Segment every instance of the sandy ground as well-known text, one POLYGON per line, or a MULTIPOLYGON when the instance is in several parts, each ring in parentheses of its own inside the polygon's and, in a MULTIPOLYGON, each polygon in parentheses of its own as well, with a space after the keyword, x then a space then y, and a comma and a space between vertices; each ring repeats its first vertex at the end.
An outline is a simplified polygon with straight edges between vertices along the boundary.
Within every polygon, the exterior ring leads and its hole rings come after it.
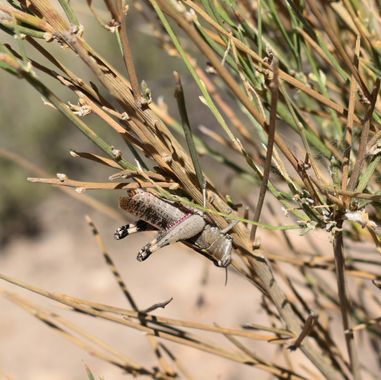
MULTIPOLYGON (((141 308, 173 297, 173 301, 166 308, 156 311, 159 315, 196 321, 215 322, 225 326, 236 326, 241 323, 256 322, 266 322, 258 304, 259 292, 235 274, 230 273, 228 285, 224 286, 225 272, 181 244, 157 253, 144 263, 137 262, 135 258, 137 250, 155 235, 152 231, 131 236, 123 241, 113 241, 112 234, 118 224, 109 221, 95 212, 90 212, 129 288, 141 308), (200 284, 206 267, 209 272, 207 287, 200 284), (196 305, 201 295, 206 303, 201 307, 196 305)), ((64 293, 77 297, 121 307, 128 307, 101 255, 83 216, 88 210, 64 196, 56 195, 43 205, 39 212, 43 217, 44 234, 35 240, 15 239, 7 247, 0 257, 1 272, 47 290, 64 293)), ((106 379, 126 379, 132 376, 123 374, 120 369, 92 357, 63 338, 60 334, 7 300, 0 298, 0 344, 1 348, 0 369, 3 378, 41 380, 86 379, 84 364, 88 365, 97 376, 102 376, 106 379)), ((1 288, 17 293, 36 303, 60 314, 113 345, 132 358, 147 365, 157 365, 144 333, 67 311, 57 304, 1 281, 1 288)), ((264 373, 193 349, 171 344, 167 345, 178 354, 186 367, 199 379, 252 379, 254 374, 259 374, 261 379, 269 377, 264 373)), ((229 342, 214 336, 209 336, 213 341, 220 342, 222 347, 234 348, 229 342)), ((260 346, 253 346, 260 350, 260 346)))
MULTIPOLYGON (((114 306, 129 307, 104 260, 84 219, 86 213, 90 214, 104 239, 110 253, 140 308, 144 308, 173 296, 173 301, 164 309, 159 309, 155 313, 162 316, 211 323, 215 322, 225 327, 236 327, 244 323, 270 324, 260 307, 260 292, 235 273, 230 272, 228 284, 224 286, 225 272, 180 243, 156 253, 144 263, 137 262, 135 258, 139 248, 154 236, 154 232, 144 232, 130 236, 122 241, 114 241, 112 234, 118 224, 74 201, 67 196, 56 193, 42 205, 35 218, 42 218, 44 232, 38 239, 32 240, 21 238, 13 239, 0 256, 1 273, 14 277, 27 283, 44 289, 114 306), (208 283, 204 287, 201 280, 208 269, 208 283), (205 303, 200 307, 197 303, 201 296, 205 303)), ((90 367, 96 378, 102 377, 106 380, 129 379, 132 375, 126 375, 118 368, 91 356, 67 340, 60 334, 15 305, 0 296, 0 379, 56 380, 71 379, 86 379, 85 364, 90 367)), ((144 334, 126 327, 95 319, 66 310, 61 305, 1 281, 0 288, 16 293, 35 303, 59 314, 118 349, 129 357, 149 367, 158 364, 144 334)), ((196 379, 271 379, 268 373, 173 343, 167 344, 196 379)), ((245 341, 256 354, 267 360, 281 364, 284 356, 279 351, 268 349, 270 345, 245 341)), ((266 239, 266 234, 261 233, 263 244, 275 247, 271 252, 280 254, 285 251, 275 238, 266 239)), ((204 336, 225 348, 236 350, 234 346, 224 338, 210 334, 204 336)), ((298 351, 290 354, 290 359, 294 364, 303 360, 305 367, 317 373, 298 351)), ((324 249, 325 241, 319 241, 320 248, 324 249)), ((361 352, 361 356, 366 355, 366 347, 361 352)))

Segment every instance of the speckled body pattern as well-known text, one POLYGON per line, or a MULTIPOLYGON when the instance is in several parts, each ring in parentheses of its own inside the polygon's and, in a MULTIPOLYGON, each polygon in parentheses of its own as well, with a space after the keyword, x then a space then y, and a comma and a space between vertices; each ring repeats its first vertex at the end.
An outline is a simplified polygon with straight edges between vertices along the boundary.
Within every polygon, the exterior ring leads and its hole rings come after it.
POLYGON ((119 198, 119 204, 122 209, 138 218, 138 219, 143 220, 152 226, 160 230, 167 230, 172 225, 185 216, 185 213, 178 208, 143 190, 139 189, 132 191, 128 191, 128 196, 119 198))
MULTIPOLYGON (((154 251, 169 244, 182 241, 197 248, 203 254, 213 261, 218 266, 225 267, 229 265, 232 248, 232 239, 230 235, 222 233, 220 229, 207 223, 203 216, 184 207, 175 205, 159 198, 141 189, 128 192, 128 196, 120 198, 120 207, 124 210, 153 227, 160 231, 159 236, 140 250, 138 254, 138 260, 143 261, 154 251)), ((115 233, 115 238, 120 239, 131 233, 142 229, 137 224, 120 227, 115 233)))

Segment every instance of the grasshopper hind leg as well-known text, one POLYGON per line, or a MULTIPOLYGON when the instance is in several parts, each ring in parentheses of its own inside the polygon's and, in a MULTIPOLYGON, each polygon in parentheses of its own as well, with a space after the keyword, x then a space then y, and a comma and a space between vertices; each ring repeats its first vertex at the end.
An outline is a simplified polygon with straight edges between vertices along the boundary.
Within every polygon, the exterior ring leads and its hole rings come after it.
POLYGON ((185 240, 192 238, 202 232, 205 226, 205 221, 201 215, 195 214, 187 214, 182 219, 175 223, 172 227, 167 230, 160 233, 157 238, 156 238, 149 243, 144 246, 139 252, 137 258, 138 261, 143 261, 147 259, 151 254, 159 249, 164 247, 170 244, 178 241, 185 240))
POLYGON ((157 237, 150 242, 148 243, 140 249, 137 256, 137 260, 141 262, 142 261, 146 260, 150 255, 159 249, 165 247, 165 246, 171 244, 168 242, 164 243, 160 241, 160 236, 157 237))
POLYGON ((141 220, 140 220, 135 224, 132 223, 124 225, 116 229, 114 233, 114 237, 117 241, 124 238, 131 234, 141 231, 152 229, 150 225, 145 222, 141 220))

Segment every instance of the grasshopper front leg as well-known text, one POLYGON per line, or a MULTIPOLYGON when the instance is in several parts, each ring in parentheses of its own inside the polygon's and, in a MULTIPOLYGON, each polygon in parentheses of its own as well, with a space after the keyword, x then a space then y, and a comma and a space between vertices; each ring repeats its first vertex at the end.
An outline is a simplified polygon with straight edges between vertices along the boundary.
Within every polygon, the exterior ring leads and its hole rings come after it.
POLYGON ((144 246, 138 253, 137 258, 138 261, 143 261, 147 259, 152 253, 163 247, 181 240, 186 240, 194 237, 201 233, 205 227, 206 223, 203 217, 197 214, 188 214, 178 221, 172 226, 166 230, 160 233, 159 236, 149 243, 144 246))

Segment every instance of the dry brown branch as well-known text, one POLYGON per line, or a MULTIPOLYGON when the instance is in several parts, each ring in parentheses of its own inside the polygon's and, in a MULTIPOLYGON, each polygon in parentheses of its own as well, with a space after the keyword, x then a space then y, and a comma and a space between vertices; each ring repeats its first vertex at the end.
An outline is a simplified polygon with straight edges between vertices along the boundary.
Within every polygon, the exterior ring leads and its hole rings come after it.
MULTIPOLYGON (((137 362, 129 358, 108 344, 62 317, 54 313, 48 311, 13 293, 8 292, 4 290, 0 290, 1 293, 10 301, 20 306, 31 314, 59 332, 66 338, 92 355, 124 369, 127 373, 148 375, 155 379, 155 372, 146 368, 137 362), (91 344, 87 343, 88 340, 91 344)), ((167 375, 163 373, 158 373, 159 378, 168 379, 167 375)))
MULTIPOLYGON (((344 331, 350 330, 351 320, 351 309, 350 302, 348 298, 348 292, 344 269, 343 239, 342 230, 342 222, 338 221, 337 227, 339 230, 335 235, 333 246, 334 251, 335 263, 337 278, 337 284, 341 310, 342 322, 344 331)), ((346 344, 352 372, 357 380, 361 380, 361 375, 357 350, 355 343, 353 334, 345 334, 346 344)))
MULTIPOLYGON (((279 94, 278 71, 278 62, 274 61, 272 69, 273 73, 273 77, 270 85, 271 93, 271 101, 270 118, 268 132, 268 141, 267 145, 266 158, 264 167, 263 174, 258 201, 256 206, 253 220, 258 222, 260 217, 267 189, 269 178, 273 151, 275 131, 276 131, 276 124, 277 106, 279 94)), ((253 246, 255 243, 255 238, 257 229, 257 225, 253 225, 250 236, 253 246)))
MULTIPOLYGON (((347 189, 347 183, 349 175, 350 160, 352 141, 352 131, 354 119, 354 114, 356 98, 357 82, 356 83, 353 73, 351 79, 350 93, 348 109, 348 116, 346 129, 345 134, 345 139, 346 147, 345 145, 343 164, 342 168, 343 172, 342 178, 341 189, 344 193, 347 189)), ((360 48, 360 39, 361 38, 357 37, 355 49, 354 61, 354 65, 358 68, 358 63, 360 48)), ((345 197, 345 203, 348 208, 348 201, 345 197)))
POLYGON ((176 183, 164 182, 145 182, 141 181, 137 182, 127 183, 119 182, 121 183, 99 182, 87 182, 68 179, 64 174, 58 173, 59 178, 35 178, 31 177, 26 179, 29 181, 35 183, 40 183, 49 184, 57 186, 74 187, 76 191, 80 193, 86 190, 120 190, 124 189, 127 190, 131 190, 139 188, 156 188, 154 187, 169 188, 174 190, 180 186, 176 183))
POLYGON ((310 334, 313 327, 317 320, 318 316, 313 312, 311 312, 308 317, 301 333, 297 338, 293 344, 288 347, 291 351, 295 351, 298 347, 299 348, 303 341, 305 337, 309 335, 310 334))
MULTIPOLYGON (((77 193, 63 187, 59 188, 68 195, 85 204, 95 209, 114 220, 119 221, 123 221, 124 217, 113 209, 105 204, 93 198, 86 194, 81 195, 77 193)), ((41 176, 45 176, 48 174, 39 167, 31 163, 32 162, 15 153, 0 147, 0 156, 14 162, 21 167, 25 169, 30 173, 41 176)))

